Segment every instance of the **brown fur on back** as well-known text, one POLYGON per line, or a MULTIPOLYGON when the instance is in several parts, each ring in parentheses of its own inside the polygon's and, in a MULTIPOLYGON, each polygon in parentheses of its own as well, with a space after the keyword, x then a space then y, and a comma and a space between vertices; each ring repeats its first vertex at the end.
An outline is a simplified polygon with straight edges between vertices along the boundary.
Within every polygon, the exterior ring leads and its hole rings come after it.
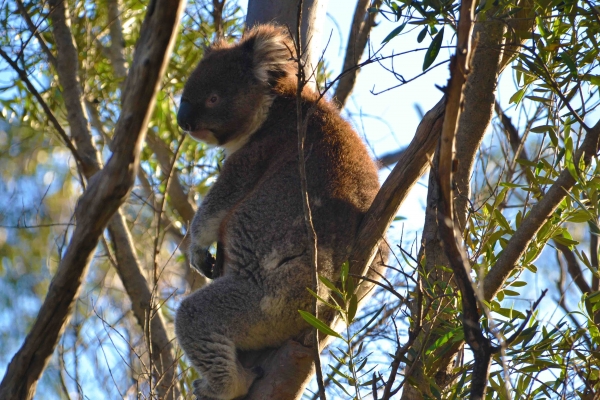
MULTIPOLYGON (((244 395, 255 377, 254 373, 243 368, 236 355, 238 350, 254 350, 281 345, 287 339, 295 337, 308 327, 297 311, 310 309, 312 298, 306 289, 312 285, 312 270, 309 258, 309 243, 305 224, 298 161, 297 102, 297 85, 289 38, 282 29, 271 26, 260 26, 252 30, 237 44, 219 43, 208 52, 186 84, 178 117, 179 124, 194 136, 224 147, 228 154, 219 177, 202 203, 191 225, 190 257, 194 266, 207 276, 215 278, 214 282, 185 299, 177 313, 176 329, 179 342, 203 378, 196 383, 195 393, 202 398, 228 399, 244 395), (224 266, 222 271, 214 271, 207 248, 216 241, 224 250, 224 266)), ((309 199, 318 243, 318 273, 334 281, 338 279, 341 266, 354 242, 360 222, 376 194, 379 186, 376 168, 359 136, 340 115, 338 109, 306 87, 301 96, 303 116, 309 115, 305 145, 305 157, 309 199)), ((321 287, 320 295, 327 297, 326 287, 321 287)))

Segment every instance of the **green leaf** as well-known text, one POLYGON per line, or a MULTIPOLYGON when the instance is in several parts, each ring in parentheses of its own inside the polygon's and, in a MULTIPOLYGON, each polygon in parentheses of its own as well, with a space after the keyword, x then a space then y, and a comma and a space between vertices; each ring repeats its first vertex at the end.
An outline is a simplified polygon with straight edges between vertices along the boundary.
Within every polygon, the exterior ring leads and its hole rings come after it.
POLYGON ((530 129, 531 132, 536 133, 543 133, 548 131, 554 128, 552 125, 540 125, 542 126, 537 126, 530 129))
POLYGON ((568 222, 581 223, 586 222, 593 218, 593 216, 591 216, 589 211, 585 210, 578 210, 569 217, 567 219, 568 222))
POLYGON ((402 24, 394 29, 386 36, 382 42, 382 44, 384 44, 388 42, 395 37, 401 33, 407 24, 408 22, 408 20, 402 24))
POLYGON ((527 185, 523 185, 507 182, 503 182, 498 185, 502 187, 515 188, 526 188, 529 186, 527 185))
POLYGON ((534 273, 537 273, 538 269, 537 268, 534 264, 525 264, 524 267, 530 271, 534 273))
POLYGON ((533 101, 540 102, 546 105, 550 106, 551 104, 551 99, 546 98, 538 96, 529 95, 524 97, 533 101))
POLYGON ((303 319, 312 326, 319 330, 322 333, 326 335, 333 336, 342 339, 344 338, 339 334, 333 330, 323 322, 318 319, 310 313, 302 310, 298 310, 303 319))
POLYGON ((590 74, 583 79, 588 80, 593 85, 600 86, 600 75, 592 75, 590 74))
POLYGON ((570 247, 572 250, 572 246, 579 244, 579 242, 568 238, 566 238, 563 236, 559 235, 559 236, 552 237, 554 238, 552 239, 561 244, 570 247))
POLYGON ((512 233, 512 228, 511 228, 509 223, 501 212, 496 208, 493 212, 495 218, 499 225, 507 231, 512 233))
POLYGON ((576 65, 572 58, 565 52, 563 52, 560 56, 567 66, 571 74, 571 76, 576 78, 578 74, 576 65))
POLYGON ((523 97, 525 92, 525 88, 521 88, 523 89, 520 89, 512 95, 510 99, 509 98, 509 103, 519 104, 523 97))
POLYGON ((423 71, 430 67, 437 57, 442 43, 444 31, 444 26, 436 35, 433 39, 425 55, 423 66, 423 71))
POLYGON ((424 39, 427 33, 428 29, 428 28, 426 25, 421 32, 419 34, 417 38, 418 43, 421 43, 424 39))
POLYGON ((334 304, 332 304, 328 302, 312 290, 309 288, 307 288, 307 291, 314 297, 318 299, 318 300, 326 305, 331 308, 336 310, 341 311, 341 308, 338 306, 334 304))
POLYGON ((345 290, 345 286, 349 271, 349 263, 350 262, 346 261, 342 264, 340 278, 342 285, 343 290, 345 290))
POLYGON ((510 286, 518 287, 522 287, 527 285, 527 282, 521 281, 515 281, 511 283, 510 286))
POLYGON ((324 276, 320 275, 318 276, 319 280, 328 288, 334 292, 341 294, 340 290, 330 281, 324 276))
POLYGON ((593 304, 600 302, 600 291, 595 291, 597 292, 590 293, 587 297, 588 301, 589 301, 593 304))
POLYGON ((426 350, 425 354, 427 355, 439 348, 446 343, 450 341, 450 339, 454 336, 455 332, 454 330, 451 330, 441 337, 437 339, 434 343, 430 348, 426 350))
POLYGON ((353 294, 350 299, 348 307, 348 324, 352 323, 356 314, 357 310, 358 300, 356 294, 353 294))
POLYGON ((355 280, 353 277, 349 277, 346 281, 346 289, 345 287, 346 292, 344 293, 345 297, 345 301, 347 301, 351 295, 352 296, 354 294, 356 285, 355 284, 355 280))
POLYGON ((328 375, 331 380, 332 381, 341 389, 348 395, 346 396, 352 397, 344 387, 341 383, 340 383, 334 378, 333 374, 330 374, 328 375))

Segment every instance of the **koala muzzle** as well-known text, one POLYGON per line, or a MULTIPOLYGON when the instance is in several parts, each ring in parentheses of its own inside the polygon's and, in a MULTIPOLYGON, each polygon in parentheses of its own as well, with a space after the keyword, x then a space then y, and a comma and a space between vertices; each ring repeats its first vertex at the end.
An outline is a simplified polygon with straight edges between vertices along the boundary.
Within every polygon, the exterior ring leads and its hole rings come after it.
POLYGON ((194 109, 191 103, 187 101, 182 100, 178 111, 177 118, 178 125, 184 130, 189 132, 194 130, 194 109))

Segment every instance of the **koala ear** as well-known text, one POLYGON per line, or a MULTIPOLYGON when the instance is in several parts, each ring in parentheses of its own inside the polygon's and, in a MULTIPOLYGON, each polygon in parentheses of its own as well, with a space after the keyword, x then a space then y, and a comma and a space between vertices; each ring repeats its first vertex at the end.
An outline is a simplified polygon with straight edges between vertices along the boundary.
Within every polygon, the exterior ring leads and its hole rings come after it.
POLYGON ((257 80, 273 87, 277 81, 285 77, 294 73, 294 64, 293 60, 295 51, 294 46, 288 34, 284 29, 270 25, 261 25, 253 28, 246 34, 241 44, 246 51, 251 52, 254 74, 257 80))

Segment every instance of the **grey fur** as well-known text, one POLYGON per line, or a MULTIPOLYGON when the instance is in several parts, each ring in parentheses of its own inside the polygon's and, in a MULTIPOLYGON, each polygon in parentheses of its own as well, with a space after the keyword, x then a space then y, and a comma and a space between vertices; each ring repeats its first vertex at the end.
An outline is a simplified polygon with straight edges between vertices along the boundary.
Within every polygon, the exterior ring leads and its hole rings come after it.
MULTIPOLYGON (((218 45, 205 57, 186 85, 183 98, 188 103, 185 118, 180 124, 192 130, 209 128, 221 147, 231 140, 241 140, 238 134, 220 136, 221 126, 227 126, 229 121, 218 115, 231 115, 218 108, 246 104, 247 110, 235 110, 237 116, 248 112, 248 121, 255 120, 258 113, 264 113, 264 101, 243 102, 246 93, 260 93, 272 103, 262 125, 254 132, 245 132, 241 147, 228 155, 218 179, 202 203, 192 223, 190 254, 193 264, 204 274, 215 278, 212 283, 189 296, 182 303, 176 315, 176 335, 183 349, 203 378, 195 384, 194 393, 201 399, 231 399, 245 395, 256 377, 255 372, 244 369, 237 358, 236 350, 253 350, 279 346, 288 339, 296 337, 308 327, 297 311, 310 309, 312 299, 306 288, 311 286, 311 276, 299 178, 296 123, 295 77, 281 72, 284 68, 278 63, 275 83, 264 81, 270 74, 267 66, 250 65, 247 72, 250 76, 225 75, 230 63, 235 61, 238 53, 240 64, 247 58, 259 63, 246 53, 258 49, 276 49, 281 54, 281 43, 288 43, 283 31, 269 26, 255 28, 237 45, 218 45), (224 248, 223 271, 212 270, 214 261, 207 257, 207 247, 218 241, 224 248), (223 82, 238 85, 230 96, 223 89, 213 88, 209 82, 223 82), (217 92, 221 102, 216 106, 205 107, 206 99, 217 92), (194 107, 193 118, 189 107, 194 107)), ((319 273, 335 281, 353 243, 359 223, 378 189, 376 169, 359 137, 328 102, 320 100, 308 126, 306 145, 306 162, 309 195, 318 239, 319 273)), ((317 95, 306 90, 303 96, 304 115, 317 101, 317 95)))

